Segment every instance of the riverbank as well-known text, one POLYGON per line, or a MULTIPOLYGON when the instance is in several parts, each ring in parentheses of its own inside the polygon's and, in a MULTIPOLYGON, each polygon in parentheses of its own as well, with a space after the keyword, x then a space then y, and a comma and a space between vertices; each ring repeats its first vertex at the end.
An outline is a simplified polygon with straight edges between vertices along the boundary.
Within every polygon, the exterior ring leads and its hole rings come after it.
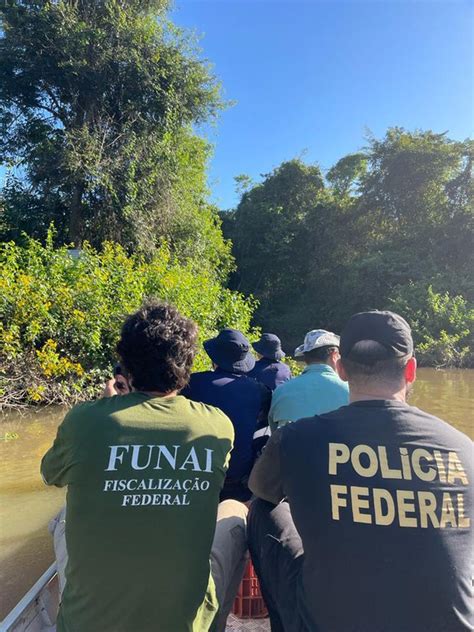
MULTIPOLYGON (((444 419, 470 436, 474 439, 474 422, 472 418, 472 401, 474 401, 474 368, 462 368, 440 369, 429 367, 419 367, 417 374, 417 380, 409 396, 409 403, 444 419)), ((63 414, 74 404, 100 395, 103 382, 97 385, 95 393, 88 394, 87 398, 78 395, 68 402, 64 402, 59 405, 28 404, 18 409, 0 409, 0 443, 6 443, 16 440, 18 433, 21 429, 23 421, 29 422, 53 419, 63 414)), ((291 363, 294 372, 295 363, 291 363)))
MULTIPOLYGON (((83 378, 82 387, 72 382, 67 385, 63 383, 59 385, 53 381, 47 387, 39 388, 43 396, 32 399, 28 393, 25 386, 19 385, 14 390, 10 390, 11 399, 6 392, 0 394, 0 424, 8 419, 9 415, 17 414, 23 416, 33 414, 41 414, 51 408, 62 406, 69 408, 78 403, 91 400, 100 396, 106 380, 110 379, 112 372, 96 370, 87 379, 83 378)), ((444 376, 443 379, 448 379, 448 376, 462 375, 465 373, 474 375, 474 368, 452 368, 423 366, 418 368, 418 372, 431 372, 435 375, 444 376)), ((286 361, 291 368, 293 376, 298 375, 304 368, 302 364, 287 356, 286 361)), ((0 377, 0 385, 3 380, 16 381, 13 377, 0 377)))
MULTIPOLYGON (((22 244, 8 243, 0 244, 0 298, 3 318, 0 327, 0 410, 14 410, 37 404, 68 404, 95 396, 111 373, 116 359, 116 346, 125 317, 136 310, 151 296, 174 304, 184 316, 192 318, 199 326, 200 342, 213 336, 225 325, 252 335, 251 321, 254 301, 226 288, 220 272, 205 264, 203 258, 179 258, 165 242, 147 259, 138 254, 130 254, 118 244, 106 243, 98 250, 85 244, 78 258, 72 258, 67 247, 53 247, 54 234, 51 230, 45 244, 27 238, 22 244)), ((210 362, 201 345, 195 361, 195 370, 210 368, 210 362)))

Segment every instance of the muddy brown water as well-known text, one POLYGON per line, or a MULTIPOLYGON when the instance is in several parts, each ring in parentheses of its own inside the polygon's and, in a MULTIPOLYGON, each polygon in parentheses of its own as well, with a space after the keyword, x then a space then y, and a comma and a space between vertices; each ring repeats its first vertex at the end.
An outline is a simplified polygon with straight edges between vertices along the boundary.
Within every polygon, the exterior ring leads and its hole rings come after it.
MULTIPOLYGON (((48 488, 43 484, 39 471, 40 460, 53 441, 57 427, 64 415, 64 409, 52 408, 22 416, 7 415, 0 424, 0 621, 39 577, 53 560, 52 544, 47 529, 48 521, 59 509, 64 501, 64 490, 48 488)), ((473 403, 474 399, 474 370, 448 370, 420 369, 410 403, 444 419, 474 439, 473 403)))

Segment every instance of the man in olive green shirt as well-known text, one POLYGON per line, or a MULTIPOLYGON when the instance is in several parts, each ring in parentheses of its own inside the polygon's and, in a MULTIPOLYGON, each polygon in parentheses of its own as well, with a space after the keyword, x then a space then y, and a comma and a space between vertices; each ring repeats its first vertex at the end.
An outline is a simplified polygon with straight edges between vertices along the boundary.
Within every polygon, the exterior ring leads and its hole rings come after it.
MULTIPOLYGON (((222 629, 242 575, 245 561, 245 507, 235 501, 225 501, 218 510, 219 493, 223 483, 233 441, 233 428, 229 419, 218 409, 188 400, 177 394, 188 380, 196 348, 197 327, 193 322, 184 318, 170 305, 150 303, 128 318, 123 327, 118 349, 126 377, 119 378, 127 394, 109 397, 74 407, 60 426, 54 444, 43 459, 41 469, 47 485, 68 486, 65 529, 68 557, 65 573, 65 584, 57 624, 57 632, 200 632, 222 629)), ((106 395, 112 395, 110 383, 106 395)))

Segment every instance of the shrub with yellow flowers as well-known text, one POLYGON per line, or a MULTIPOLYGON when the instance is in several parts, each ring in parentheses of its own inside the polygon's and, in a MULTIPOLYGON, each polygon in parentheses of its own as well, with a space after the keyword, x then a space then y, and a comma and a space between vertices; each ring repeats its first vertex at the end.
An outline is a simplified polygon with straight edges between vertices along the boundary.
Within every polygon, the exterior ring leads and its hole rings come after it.
MULTIPOLYGON (((155 297, 175 304, 181 312, 198 323, 201 341, 216 334, 222 327, 234 327, 254 337, 250 324, 255 302, 225 288, 218 274, 198 260, 180 260, 167 244, 163 244, 151 259, 129 254, 118 244, 105 242, 100 252, 85 243, 78 257, 72 257, 66 246, 54 248, 54 234, 51 229, 45 244, 26 237, 24 244, 5 243, 0 246, 0 312, 2 316, 0 327, 0 407, 27 405, 34 403, 67 403, 95 396, 99 385, 109 376, 116 358, 115 347, 124 317, 138 308, 146 297, 155 297)), ((201 350, 196 359, 195 370, 210 367, 207 355, 201 350)))

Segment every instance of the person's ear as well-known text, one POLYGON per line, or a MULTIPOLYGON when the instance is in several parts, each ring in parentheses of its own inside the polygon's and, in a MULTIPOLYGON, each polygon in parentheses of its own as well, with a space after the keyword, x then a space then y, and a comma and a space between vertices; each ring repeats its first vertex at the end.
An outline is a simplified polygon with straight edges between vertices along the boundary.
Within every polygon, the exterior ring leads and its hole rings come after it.
POLYGON ((348 382, 348 377, 343 365, 341 358, 342 357, 338 357, 336 361, 336 369, 339 376, 342 381, 348 382))
POLYGON ((405 381, 409 384, 413 383, 416 379, 417 362, 415 357, 411 357, 408 361, 405 367, 404 373, 405 381))

